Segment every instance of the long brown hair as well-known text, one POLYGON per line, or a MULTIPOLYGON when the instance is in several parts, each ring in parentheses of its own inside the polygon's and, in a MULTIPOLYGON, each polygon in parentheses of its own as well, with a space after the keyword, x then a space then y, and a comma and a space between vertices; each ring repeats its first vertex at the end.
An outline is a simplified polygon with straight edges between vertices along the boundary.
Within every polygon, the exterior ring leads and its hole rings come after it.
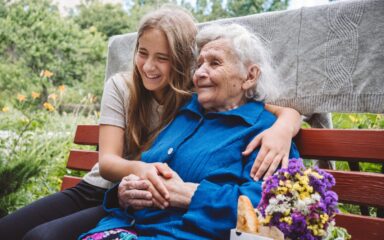
POLYGON ((195 38, 197 30, 193 17, 183 9, 173 6, 174 7, 167 6, 154 11, 144 16, 139 25, 137 41, 134 53, 136 56, 139 44, 138 39, 142 36, 144 32, 150 29, 156 29, 160 30, 166 35, 170 52, 170 58, 171 70, 168 84, 165 88, 162 102, 164 110, 160 118, 160 123, 153 129, 151 129, 152 105, 153 98, 152 93, 144 87, 143 82, 135 62, 132 75, 132 81, 127 81, 130 93, 130 98, 127 107, 126 141, 128 157, 135 159, 139 159, 142 152, 148 149, 158 134, 169 122, 173 120, 179 108, 188 100, 191 95, 189 91, 192 86, 192 78, 193 64, 195 60, 194 52, 195 46, 195 38))

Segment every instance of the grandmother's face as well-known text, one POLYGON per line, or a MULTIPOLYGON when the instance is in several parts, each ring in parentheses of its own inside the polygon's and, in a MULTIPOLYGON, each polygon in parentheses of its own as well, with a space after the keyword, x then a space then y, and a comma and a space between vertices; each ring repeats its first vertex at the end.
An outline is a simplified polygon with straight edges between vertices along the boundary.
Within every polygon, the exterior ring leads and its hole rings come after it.
POLYGON ((247 79, 247 71, 243 69, 242 64, 233 49, 233 47, 230 41, 226 39, 218 39, 208 43, 202 48, 197 61, 197 65, 198 67, 194 74, 193 81, 198 93, 198 100, 205 109, 209 111, 226 111, 245 103, 245 99, 243 85, 247 79))

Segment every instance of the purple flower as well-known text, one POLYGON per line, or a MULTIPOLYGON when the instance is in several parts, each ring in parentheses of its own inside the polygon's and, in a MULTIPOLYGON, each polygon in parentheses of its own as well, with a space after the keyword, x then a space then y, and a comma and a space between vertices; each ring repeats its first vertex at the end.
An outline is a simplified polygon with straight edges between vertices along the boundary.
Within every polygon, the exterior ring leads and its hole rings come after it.
POLYGON ((332 215, 338 212, 337 204, 338 198, 338 197, 336 193, 332 191, 327 191, 329 192, 326 192, 324 200, 326 207, 328 210, 327 214, 330 216, 334 216, 332 215))
POLYGON ((282 233, 283 231, 283 233, 285 237, 289 237, 292 233, 291 228, 289 224, 285 222, 280 222, 275 225, 273 226, 276 226, 282 233))
POLYGON ((277 188, 279 184, 279 180, 277 176, 274 175, 274 176, 269 177, 266 181, 264 187, 265 185, 265 191, 266 193, 270 193, 273 190, 277 188))
POLYGON ((319 193, 322 196, 324 196, 325 192, 327 188, 327 186, 323 183, 322 179, 319 179, 315 177, 312 175, 309 176, 310 181, 310 185, 314 188, 314 191, 319 193))
POLYGON ((334 220, 334 214, 338 212, 337 205, 338 198, 336 193, 329 189, 336 184, 332 175, 320 169, 314 168, 311 173, 307 171, 303 163, 302 159, 290 159, 287 169, 280 169, 277 173, 266 180, 263 186, 262 198, 258 207, 263 216, 270 219, 267 225, 271 226, 275 226, 281 230, 287 238, 301 240, 320 240, 323 236, 316 236, 310 226, 318 228, 321 227, 325 232, 330 222, 334 220), (270 199, 275 198, 279 187, 283 187, 288 190, 283 191, 280 189, 280 193, 284 192, 284 202, 272 206, 268 213, 269 217, 265 211, 269 204, 270 199), (304 192, 306 197, 312 204, 300 202, 298 196, 302 197, 304 192), (276 206, 284 206, 283 211, 291 211, 290 218, 282 213, 281 207, 276 206), (307 189, 312 186, 314 192, 307 193, 303 188, 307 189), (327 220, 324 224, 324 214, 329 215, 327 220), (299 178, 294 177, 297 174, 304 176, 299 178), (308 176, 309 182, 305 181, 308 176), (278 185, 282 183, 286 186, 278 185), (291 187, 296 183, 296 187, 291 187))
POLYGON ((332 188, 335 184, 335 180, 333 176, 332 175, 328 173, 323 170, 316 167, 315 170, 317 172, 321 175, 323 176, 322 182, 323 181, 327 189, 327 190, 332 188))
POLYGON ((292 216, 292 228, 295 232, 300 233, 304 233, 306 231, 307 227, 305 216, 304 216, 300 213, 293 213, 292 216))
POLYGON ((294 159, 290 159, 288 165, 288 173, 293 176, 294 175, 297 173, 298 173, 302 172, 303 168, 304 170, 305 168, 303 164, 302 159, 298 159, 292 158, 294 159))

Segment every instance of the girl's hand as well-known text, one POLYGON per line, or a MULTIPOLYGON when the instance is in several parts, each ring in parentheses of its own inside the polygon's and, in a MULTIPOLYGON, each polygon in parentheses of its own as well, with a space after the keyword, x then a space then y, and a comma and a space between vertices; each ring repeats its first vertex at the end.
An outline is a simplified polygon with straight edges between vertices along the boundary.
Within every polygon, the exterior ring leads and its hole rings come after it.
POLYGON ((150 164, 138 161, 135 164, 135 168, 134 172, 137 177, 142 180, 147 180, 149 186, 147 190, 151 193, 154 200, 155 205, 162 208, 169 205, 168 201, 169 199, 169 193, 162 180, 162 178, 168 179, 172 177, 172 173, 173 171, 169 168, 167 164, 159 163, 152 163, 150 164))
POLYGON ((170 194, 170 198, 169 200, 170 206, 175 207, 187 209, 188 208, 192 198, 198 186, 198 184, 186 182, 183 181, 176 172, 173 172, 173 177, 169 179, 163 179, 163 181, 166 187, 170 194))
POLYGON ((259 152, 252 167, 250 175, 257 182, 265 172, 264 179, 272 175, 282 161, 282 167, 285 168, 288 166, 288 160, 292 138, 297 134, 300 129, 301 123, 301 118, 300 113, 293 109, 266 104, 264 108, 278 117, 272 127, 264 131, 255 137, 248 145, 246 149, 243 153, 243 155, 247 156, 259 146, 262 145, 259 152))
POLYGON ((292 131, 273 125, 271 128, 267 129, 255 137, 248 145, 246 149, 242 154, 246 156, 250 154, 256 148, 261 145, 260 151, 259 152, 252 167, 250 175, 257 182, 265 172, 264 179, 265 179, 273 174, 281 162, 283 168, 288 166, 288 160, 292 138, 292 131))

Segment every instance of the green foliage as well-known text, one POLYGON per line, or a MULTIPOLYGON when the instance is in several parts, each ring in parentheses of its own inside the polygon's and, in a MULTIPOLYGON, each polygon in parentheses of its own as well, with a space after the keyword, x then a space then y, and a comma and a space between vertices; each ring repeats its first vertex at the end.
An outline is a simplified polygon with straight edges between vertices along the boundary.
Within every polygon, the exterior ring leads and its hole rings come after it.
POLYGON ((288 6, 288 0, 274 0, 270 1, 266 0, 229 0, 225 1, 217 0, 197 0, 195 7, 191 6, 187 1, 182 1, 182 5, 191 11, 199 22, 209 21, 223 18, 234 17, 249 15, 258 13, 263 12, 279 10, 285 10, 288 6))
POLYGON ((384 127, 384 115, 380 114, 369 114, 349 113, 334 113, 332 117, 333 123, 335 128, 348 129, 383 129, 384 127))
POLYGON ((135 27, 135 22, 130 19, 126 12, 124 12, 121 5, 111 4, 104 4, 97 0, 91 0, 93 1, 88 1, 79 6, 78 9, 79 13, 74 16, 74 21, 83 29, 89 29, 93 31, 97 30, 97 31, 102 33, 106 37, 111 37, 111 36, 125 33, 134 31, 135 27))
POLYGON ((5 90, 0 93, 0 98, 5 99, 23 90, 29 92, 37 88, 41 91, 51 86, 57 86, 63 84, 71 86, 75 83, 84 81, 84 76, 89 75, 93 82, 100 82, 99 86, 102 87, 103 71, 88 71, 93 68, 102 69, 105 67, 106 43, 101 34, 97 31, 83 30, 75 23, 71 20, 61 18, 56 8, 50 4, 48 0, 39 1, 35 0, 20 0, 5 4, 3 0, 0 9, 5 9, 0 16, 0 50, 3 54, 0 55, 0 84, 5 90), (54 73, 54 77, 48 78, 49 82, 41 81, 40 72, 47 69, 54 73))
MULTIPOLYGON (((69 151, 73 146, 73 134, 77 124, 95 124, 98 114, 93 112, 87 115, 84 114, 84 107, 80 107, 73 113, 68 114, 64 112, 61 114, 56 110, 61 108, 62 101, 67 93, 65 89, 49 89, 50 97, 47 102, 51 104, 52 108, 36 108, 35 103, 38 99, 27 97, 18 103, 18 107, 11 107, 5 112, 0 112, 0 215, 2 216, 30 203, 42 197, 59 191, 62 177, 67 171, 65 167, 69 151)), ((94 103, 94 96, 88 95, 82 103, 86 107, 94 103)))
POLYGON ((29 179, 38 174, 40 165, 37 161, 25 161, 25 159, 18 160, 14 159, 9 159, 12 161, 7 161, 4 156, 0 156, 0 218, 8 213, 8 208, 11 207, 6 205, 12 195, 12 193, 17 192, 21 187, 27 183, 29 179))

